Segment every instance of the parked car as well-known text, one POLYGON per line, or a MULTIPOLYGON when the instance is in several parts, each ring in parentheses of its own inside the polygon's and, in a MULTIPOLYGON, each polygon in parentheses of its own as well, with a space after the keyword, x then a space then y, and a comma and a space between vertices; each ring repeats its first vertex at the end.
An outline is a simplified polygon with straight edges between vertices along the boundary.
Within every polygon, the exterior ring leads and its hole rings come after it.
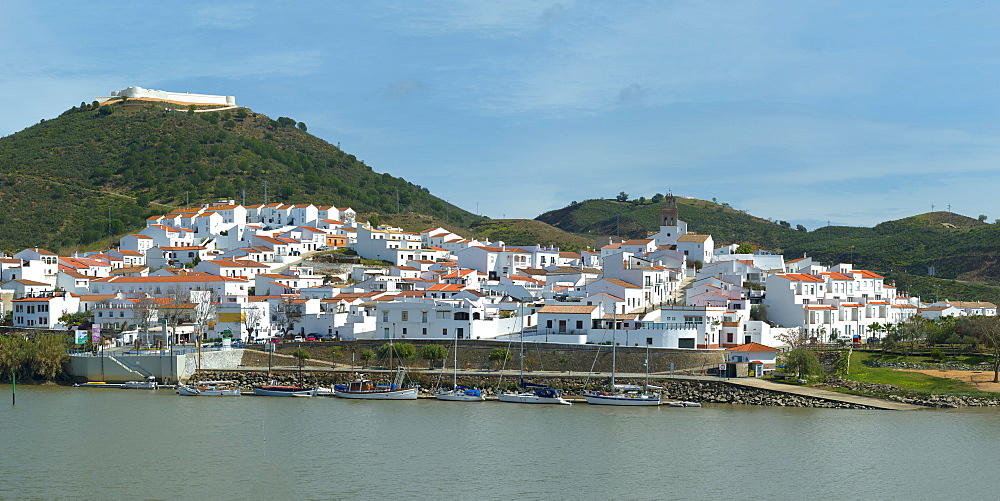
POLYGON ((294 342, 304 342, 305 340, 305 338, 301 336, 296 336, 291 340, 294 342))
POLYGON ((305 338, 306 343, 307 342, 315 342, 318 340, 317 338, 312 336, 309 336, 305 338))

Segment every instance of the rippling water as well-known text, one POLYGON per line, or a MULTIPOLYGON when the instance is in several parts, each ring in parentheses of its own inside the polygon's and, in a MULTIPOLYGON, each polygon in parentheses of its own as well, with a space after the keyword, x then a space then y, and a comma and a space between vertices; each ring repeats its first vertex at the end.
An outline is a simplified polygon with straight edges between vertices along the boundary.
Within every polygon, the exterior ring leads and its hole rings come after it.
POLYGON ((180 397, 166 390, 154 391, 19 386, 16 406, 10 406, 10 387, 0 385, 0 498, 289 499, 383 498, 534 499, 742 499, 818 497, 840 499, 995 499, 1000 496, 1000 480, 991 468, 1000 457, 1000 409, 901 412, 775 408, 717 405, 695 409, 586 406, 538 406, 494 403, 344 401, 330 398, 180 397))

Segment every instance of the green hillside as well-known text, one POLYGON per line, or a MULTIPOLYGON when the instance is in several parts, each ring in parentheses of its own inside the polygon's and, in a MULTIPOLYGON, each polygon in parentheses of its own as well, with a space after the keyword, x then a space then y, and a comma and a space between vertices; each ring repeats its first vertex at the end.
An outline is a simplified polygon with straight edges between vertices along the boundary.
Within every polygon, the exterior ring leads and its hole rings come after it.
POLYGON ((354 207, 358 212, 401 213, 414 212, 427 214, 460 227, 468 227, 482 218, 432 196, 427 189, 388 174, 377 173, 354 156, 306 132, 306 126, 284 116, 276 120, 245 109, 203 113, 165 110, 164 104, 141 101, 117 102, 100 107, 82 105, 0 140, 0 200, 6 209, 0 215, 0 247, 8 251, 36 245, 54 250, 91 246, 109 234, 117 235, 143 227, 145 217, 179 206, 229 199, 240 201, 245 191, 247 204, 263 202, 265 179, 269 202, 325 204, 354 207))
MULTIPOLYGON (((806 254, 824 263, 853 262, 859 267, 878 271, 908 287, 912 293, 924 296, 992 300, 1000 300, 1000 290, 993 288, 1000 284, 1000 226, 948 212, 934 212, 882 223, 871 228, 832 226, 801 232, 784 224, 767 221, 708 201, 678 197, 677 201, 680 218, 687 222, 690 232, 712 234, 717 244, 749 243, 758 248, 782 252, 790 257, 806 254), (928 277, 928 267, 934 267, 936 279, 928 277)), ((628 239, 644 236, 658 229, 660 203, 610 200, 589 200, 543 214, 536 219, 570 232, 623 236, 628 239)))
MULTIPOLYGON (((648 201, 633 201, 623 202, 605 199, 594 199, 575 204, 539 215, 536 219, 571 233, 601 235, 618 235, 625 238, 641 238, 659 230, 659 214, 663 203, 648 201)), ((688 223, 689 231, 693 233, 712 234, 717 244, 748 243, 760 248, 773 248, 782 246, 786 241, 795 239, 801 233, 785 226, 749 215, 716 203, 689 198, 676 197, 680 219, 688 223)))

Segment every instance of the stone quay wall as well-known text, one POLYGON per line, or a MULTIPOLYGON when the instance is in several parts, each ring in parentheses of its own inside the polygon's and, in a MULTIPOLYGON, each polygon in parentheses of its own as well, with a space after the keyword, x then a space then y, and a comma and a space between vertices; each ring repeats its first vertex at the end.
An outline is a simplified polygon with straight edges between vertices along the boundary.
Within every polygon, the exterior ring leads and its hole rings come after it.
MULTIPOLYGON (((682 400, 711 403, 798 407, 864 409, 869 407, 761 389, 736 386, 722 380, 711 381, 673 379, 657 379, 650 383, 664 387, 663 394, 667 400, 682 400)), ((256 385, 269 384, 274 381, 280 384, 329 387, 355 380, 359 373, 351 370, 327 370, 321 371, 299 370, 273 370, 269 372, 258 370, 202 370, 196 377, 206 380, 237 380, 242 388, 249 390, 256 385)), ((531 377, 532 382, 563 390, 567 396, 579 395, 585 389, 594 389, 607 383, 606 378, 588 378, 582 375, 563 375, 531 377)), ((503 391, 516 390, 518 383, 517 376, 490 374, 459 374, 459 381, 462 385, 479 388, 489 397, 503 391)), ((409 380, 419 383, 425 394, 438 385, 450 385, 451 375, 438 370, 411 370, 408 374, 409 380)), ((392 377, 392 371, 363 371, 366 376, 373 379, 392 377)), ((642 384, 644 380, 637 378, 620 378, 615 381, 621 384, 642 384)))

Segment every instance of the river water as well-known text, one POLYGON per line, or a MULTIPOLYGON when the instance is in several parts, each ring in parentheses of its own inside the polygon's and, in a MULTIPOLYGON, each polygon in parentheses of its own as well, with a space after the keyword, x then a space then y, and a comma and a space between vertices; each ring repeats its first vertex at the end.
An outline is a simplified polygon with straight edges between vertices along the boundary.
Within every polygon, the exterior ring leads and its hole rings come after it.
POLYGON ((1000 497, 1000 477, 993 470, 1000 456, 1000 409, 927 410, 903 412, 756 407, 717 404, 699 408, 621 408, 597 406, 540 406, 493 403, 348 401, 331 398, 180 397, 165 389, 156 391, 19 386, 13 407, 9 385, 0 387, 0 498, 161 499, 377 499, 422 498, 483 499, 808 499, 995 499, 1000 497))

